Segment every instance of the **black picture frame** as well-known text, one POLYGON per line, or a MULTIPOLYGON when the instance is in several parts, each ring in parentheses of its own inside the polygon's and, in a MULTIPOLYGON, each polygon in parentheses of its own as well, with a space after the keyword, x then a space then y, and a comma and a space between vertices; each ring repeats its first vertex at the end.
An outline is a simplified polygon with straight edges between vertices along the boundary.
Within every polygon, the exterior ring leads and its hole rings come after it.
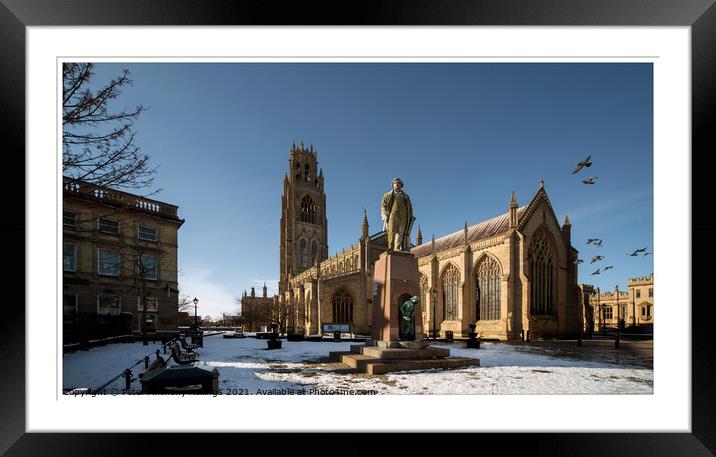
MULTIPOLYGON (((255 1, 124 0, 120 2, 104 0, 0 0, 0 40, 3 58, 0 79, 3 155, 10 174, 23 182, 26 171, 24 158, 25 142, 25 30, 26 26, 193 25, 452 25, 691 26, 692 65, 692 221, 674 221, 692 224, 692 265, 683 268, 691 268, 693 293, 692 299, 692 433, 550 433, 480 434, 460 441, 474 444, 449 451, 448 442, 422 433, 418 439, 407 439, 423 453, 436 446, 435 452, 479 452, 496 445, 506 453, 523 455, 580 456, 593 455, 716 456, 716 363, 712 354, 715 347, 712 329, 716 312, 708 300, 696 300, 708 280, 709 270, 699 267, 698 261, 712 258, 716 224, 708 214, 708 166, 693 166, 716 150, 711 115, 716 109, 716 0, 665 0, 648 2, 641 0, 528 0, 444 1, 428 0, 316 2, 277 3, 269 0, 255 1)), ((0 451, 12 455, 112 455, 143 454, 153 442, 162 445, 161 454, 201 452, 207 452, 206 441, 219 453, 227 443, 234 449, 255 444, 272 453, 272 436, 203 435, 198 439, 182 434, 135 434, 25 433, 25 291, 16 285, 22 281, 5 278, 6 285, 0 349, 4 369, 0 379, 0 402, 3 412, 0 422, 0 451)), ((5 202, 6 216, 0 226, 5 239, 30 241, 26 236, 24 200, 17 198, 5 202)), ((312 452, 331 449, 350 454, 371 452, 358 446, 327 447, 327 441, 346 444, 357 438, 336 433, 324 438, 312 452)), ((24 276, 23 246, 16 243, 12 273, 24 276)), ((564 411, 578 421, 586 405, 575 405, 574 411, 564 411)), ((450 420, 448 411, 435 413, 439 420, 450 420)), ((294 437, 298 453, 306 444, 294 437)), ((157 421, 176 420, 158 415, 157 421)))

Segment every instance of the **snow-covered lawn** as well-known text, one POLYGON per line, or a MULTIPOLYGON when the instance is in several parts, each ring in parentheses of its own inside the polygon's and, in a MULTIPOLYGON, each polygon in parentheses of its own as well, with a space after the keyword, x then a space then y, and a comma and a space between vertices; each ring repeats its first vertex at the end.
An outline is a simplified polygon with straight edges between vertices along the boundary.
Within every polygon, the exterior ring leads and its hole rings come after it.
MULTIPOLYGON (((253 338, 225 339, 218 335, 204 338, 204 348, 198 349, 200 363, 217 368, 220 374, 219 380, 222 393, 245 393, 254 394, 281 391, 311 393, 310 388, 332 391, 359 390, 373 391, 380 394, 653 394, 653 371, 645 368, 570 358, 558 358, 548 349, 531 347, 526 348, 508 344, 483 342, 480 350, 462 348, 460 343, 435 345, 450 347, 452 356, 479 358, 482 366, 451 370, 430 370, 390 373, 385 375, 371 376, 346 370, 346 366, 327 360, 329 351, 348 351, 352 342, 290 342, 283 340, 282 350, 267 350, 266 341, 253 338)), ((63 355, 63 385, 65 389, 84 387, 96 389, 148 354, 154 360, 154 351, 161 348, 160 344, 127 343, 110 345, 63 355)), ((133 369, 134 379, 132 389, 142 388, 136 377, 143 367, 141 363, 133 369)), ((124 388, 124 380, 120 378, 107 388, 124 388)))

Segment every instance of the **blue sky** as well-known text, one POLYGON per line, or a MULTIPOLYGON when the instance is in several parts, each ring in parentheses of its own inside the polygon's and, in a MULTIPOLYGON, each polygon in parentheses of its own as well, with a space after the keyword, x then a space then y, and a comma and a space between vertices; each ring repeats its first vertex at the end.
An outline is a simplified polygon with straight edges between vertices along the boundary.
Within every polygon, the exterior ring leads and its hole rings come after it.
POLYGON ((119 107, 142 104, 151 108, 136 122, 136 142, 160 169, 154 186, 163 190, 153 198, 178 205, 180 217, 187 219, 179 233, 179 280, 181 292, 199 298, 199 313, 214 316, 238 309, 232 300, 254 285, 258 294, 265 280, 271 293, 277 289, 280 204, 283 177, 287 169, 290 144, 299 141, 316 146, 325 177, 330 254, 355 242, 360 235, 362 209, 366 207, 372 234, 380 229, 379 200, 394 177, 401 176, 414 204, 414 212, 426 241, 433 233, 438 237, 505 212, 513 190, 521 206, 530 201, 542 178, 560 222, 567 213, 573 225, 572 242, 586 262, 580 266, 579 281, 612 290, 616 284, 626 288, 626 278, 653 273, 652 257, 627 257, 626 252, 646 246, 652 252, 653 241, 652 64, 550 63, 318 64, 137 64, 97 64, 94 81, 100 84, 127 68, 134 83, 116 101, 119 107), (574 165, 591 153, 593 165, 572 176, 574 165), (604 248, 585 246, 586 238, 603 238, 604 248), (587 176, 598 176, 595 186, 580 183, 587 176), (615 267, 597 276, 590 273, 609 264, 615 267), (590 265, 592 255, 604 255, 606 260, 590 265))

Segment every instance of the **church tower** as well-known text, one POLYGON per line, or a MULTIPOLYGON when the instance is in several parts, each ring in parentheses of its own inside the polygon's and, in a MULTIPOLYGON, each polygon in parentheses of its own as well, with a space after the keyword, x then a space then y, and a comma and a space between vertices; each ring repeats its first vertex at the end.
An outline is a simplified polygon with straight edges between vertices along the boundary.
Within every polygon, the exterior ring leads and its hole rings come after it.
POLYGON ((298 146, 294 144, 290 148, 289 170, 284 179, 283 192, 281 199, 280 244, 280 269, 279 294, 283 294, 288 288, 289 275, 296 275, 328 257, 326 205, 323 171, 318 169, 317 153, 312 145, 307 149, 301 142, 298 146))

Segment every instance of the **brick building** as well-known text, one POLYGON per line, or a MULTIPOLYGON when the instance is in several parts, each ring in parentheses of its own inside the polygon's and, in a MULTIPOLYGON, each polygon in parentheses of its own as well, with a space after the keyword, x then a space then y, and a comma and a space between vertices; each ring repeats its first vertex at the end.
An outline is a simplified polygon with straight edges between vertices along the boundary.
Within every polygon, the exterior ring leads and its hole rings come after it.
POLYGON ((177 217, 177 206, 145 198, 125 192, 100 187, 65 177, 63 191, 63 338, 66 343, 89 339, 128 334, 142 335, 145 330, 150 339, 176 334, 178 325, 177 234, 184 221, 177 217))

